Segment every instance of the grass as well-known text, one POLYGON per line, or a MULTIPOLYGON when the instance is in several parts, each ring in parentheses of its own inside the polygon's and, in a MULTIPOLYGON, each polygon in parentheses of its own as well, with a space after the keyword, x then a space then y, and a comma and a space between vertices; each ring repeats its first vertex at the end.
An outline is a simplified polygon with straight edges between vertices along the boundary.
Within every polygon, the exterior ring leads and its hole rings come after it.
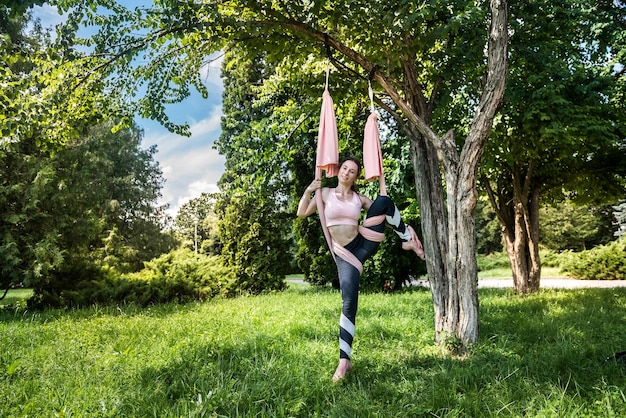
POLYGON ((0 307, 21 304, 32 295, 32 289, 11 289, 7 294, 4 299, 0 300, 0 307))
POLYGON ((419 289, 391 295, 361 294, 353 356, 354 370, 338 385, 330 381, 338 357, 337 332, 340 298, 338 291, 291 284, 286 292, 261 296, 181 305, 171 304, 142 309, 132 306, 34 312, 0 309, 0 417, 198 417, 345 417, 626 416, 626 365, 604 361, 610 354, 626 349, 626 289, 542 290, 538 295, 520 298, 503 289, 480 289, 481 338, 470 354, 462 358, 450 357, 433 344, 433 310, 429 290, 419 289))

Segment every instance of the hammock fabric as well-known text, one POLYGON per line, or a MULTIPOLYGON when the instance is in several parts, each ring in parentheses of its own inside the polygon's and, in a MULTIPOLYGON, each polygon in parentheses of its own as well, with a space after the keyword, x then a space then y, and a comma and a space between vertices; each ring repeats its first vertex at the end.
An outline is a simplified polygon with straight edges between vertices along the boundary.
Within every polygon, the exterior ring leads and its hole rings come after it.
POLYGON ((379 179, 380 195, 386 196, 387 195, 383 169, 379 130, 377 123, 377 119, 378 115, 375 111, 373 103, 373 92, 370 83, 369 88, 369 92, 371 107, 371 113, 367 120, 364 133, 363 152, 363 163, 365 174, 365 180, 368 181, 379 179))
MULTIPOLYGON (((335 177, 338 173, 338 137, 333 100, 328 90, 329 68, 327 65, 326 78, 326 84, 322 99, 322 106, 320 116, 316 162, 315 179, 322 179, 322 171, 325 171, 327 177, 335 177)), ((331 253, 335 257, 333 250, 333 246, 331 237, 327 227, 324 211, 324 203, 322 198, 321 189, 317 189, 315 195, 317 207, 323 231, 331 253)))
MULTIPOLYGON (((327 66, 325 89, 323 93, 318 138, 315 175, 315 179, 321 179, 323 171, 329 178, 337 175, 339 170, 338 145, 338 136, 333 101, 328 89, 329 70, 327 66)), ((380 138, 377 122, 377 115, 374 109, 372 88, 370 83, 369 92, 371 107, 371 113, 366 124, 363 145, 363 160, 366 181, 379 179, 380 187, 380 194, 386 196, 386 188, 384 179, 380 138)), ((333 242, 327 227, 321 190, 317 189, 315 195, 318 212, 325 237, 331 253, 335 257, 333 242)))

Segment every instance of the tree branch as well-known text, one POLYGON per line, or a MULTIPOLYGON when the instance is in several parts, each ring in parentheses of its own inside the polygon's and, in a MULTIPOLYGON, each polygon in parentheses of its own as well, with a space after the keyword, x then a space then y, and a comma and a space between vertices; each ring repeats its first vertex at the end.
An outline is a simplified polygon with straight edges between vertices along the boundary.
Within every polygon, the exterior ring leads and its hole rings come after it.
POLYGON ((493 119, 505 91, 508 62, 508 6, 506 0, 490 0, 491 20, 488 41, 488 71, 485 86, 479 103, 476 109, 472 124, 461 154, 461 165, 467 174, 476 172, 484 149, 484 145, 489 135, 493 119))
POLYGON ((339 52, 360 66, 368 73, 372 72, 373 78, 383 89, 398 108, 417 128, 421 134, 431 142, 441 156, 442 145, 442 141, 432 130, 421 116, 416 113, 411 105, 404 100, 400 94, 387 77, 368 60, 356 51, 329 35, 301 22, 293 20, 271 20, 256 23, 268 25, 277 25, 306 35, 321 42, 325 42, 335 50, 339 52))

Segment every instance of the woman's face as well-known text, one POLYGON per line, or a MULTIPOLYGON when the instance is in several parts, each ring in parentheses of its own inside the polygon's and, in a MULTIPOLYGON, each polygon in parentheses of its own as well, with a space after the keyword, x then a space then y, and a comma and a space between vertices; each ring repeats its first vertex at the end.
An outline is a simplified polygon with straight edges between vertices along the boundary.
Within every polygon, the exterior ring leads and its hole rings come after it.
POLYGON ((339 172, 339 177, 341 181, 345 183, 354 184, 359 174, 358 171, 358 167, 355 162, 350 160, 346 160, 341 166, 339 172))

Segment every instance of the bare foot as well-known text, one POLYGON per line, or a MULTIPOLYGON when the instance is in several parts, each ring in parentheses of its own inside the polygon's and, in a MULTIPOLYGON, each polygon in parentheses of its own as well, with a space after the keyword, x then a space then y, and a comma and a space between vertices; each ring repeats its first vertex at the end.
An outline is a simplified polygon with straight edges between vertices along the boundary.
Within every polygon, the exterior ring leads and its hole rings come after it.
POLYGON ((342 359, 344 358, 340 359, 340 360, 336 370, 332 378, 333 382, 337 382, 345 378, 347 372, 351 370, 352 369, 352 365, 349 359, 342 359))
POLYGON ((425 256, 422 245, 415 232, 411 226, 406 226, 409 230, 412 239, 409 241, 402 242, 402 248, 405 250, 411 250, 415 252, 417 256, 423 260, 425 259, 425 256))

